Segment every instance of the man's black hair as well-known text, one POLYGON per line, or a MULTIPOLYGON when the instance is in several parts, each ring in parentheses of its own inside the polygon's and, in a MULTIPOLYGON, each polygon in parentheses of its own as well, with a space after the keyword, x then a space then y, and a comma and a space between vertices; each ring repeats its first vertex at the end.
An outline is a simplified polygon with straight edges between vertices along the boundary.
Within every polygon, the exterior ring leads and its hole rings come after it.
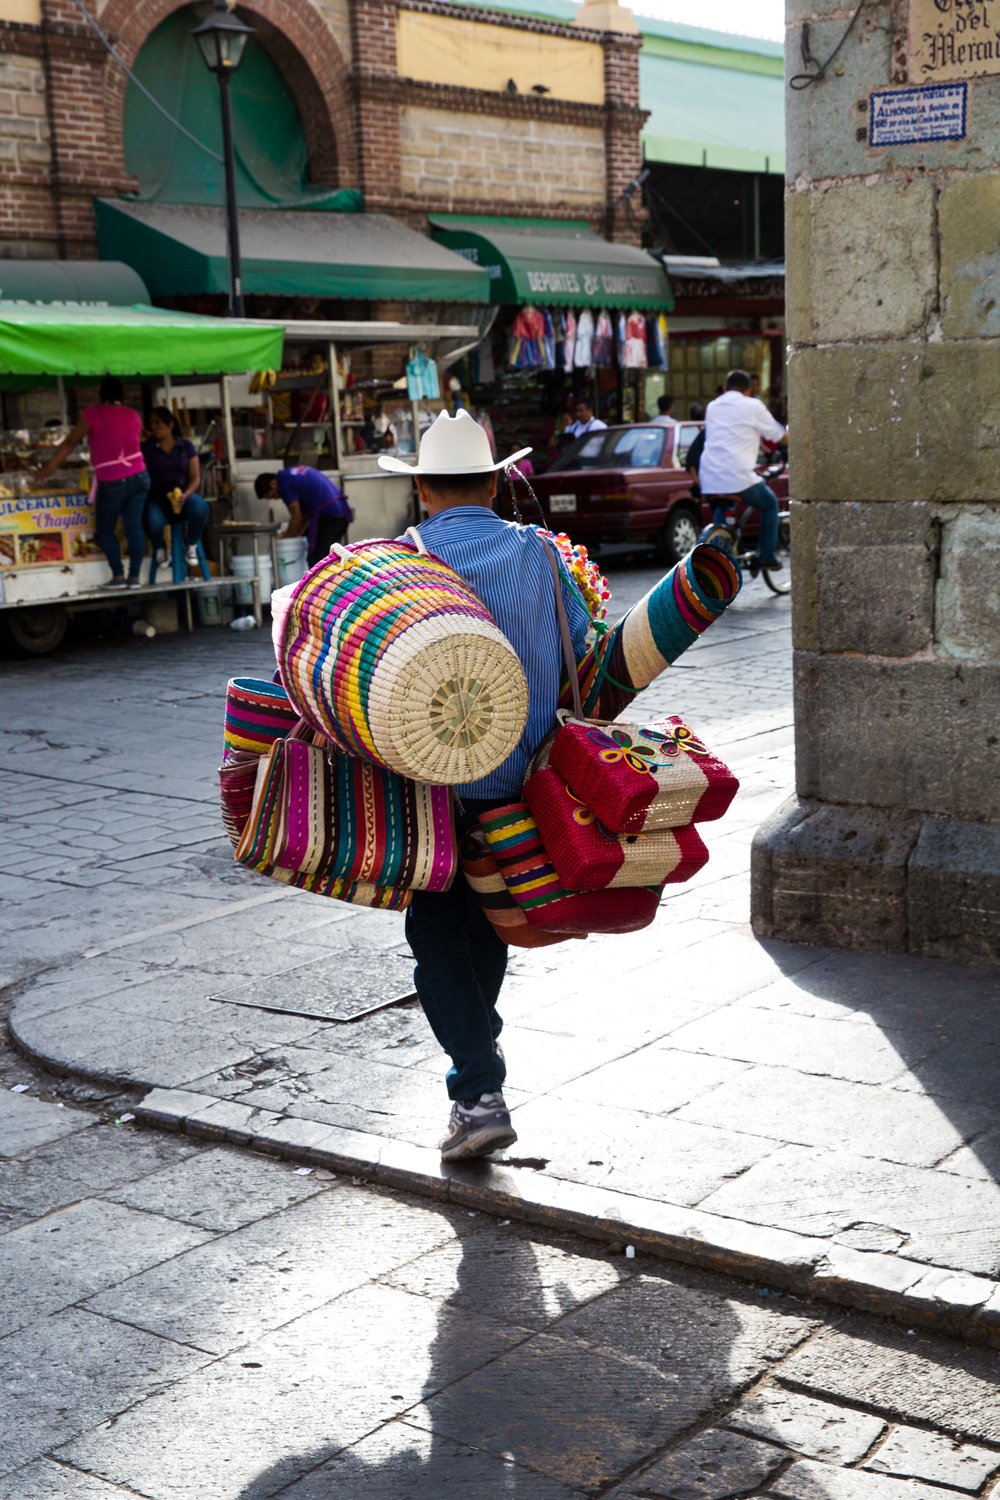
POLYGON ((459 474, 423 475, 424 482, 437 496, 446 501, 454 501, 460 499, 467 499, 469 503, 480 503, 488 497, 495 471, 482 474, 459 474))
POLYGON ((735 390, 735 391, 747 392, 751 389, 752 381, 750 374, 744 370, 734 369, 726 376, 725 391, 735 390))
POLYGON ((105 375, 100 382, 99 395, 101 403, 115 403, 124 401, 124 387, 122 381, 113 375, 105 375))
POLYGON ((670 413, 674 403, 674 396, 670 393, 659 396, 657 402, 659 411, 661 415, 666 415, 670 413))
POLYGON ((270 498, 271 485, 277 478, 277 474, 272 472, 258 474, 254 481, 254 485, 255 493, 258 499, 263 499, 270 498))

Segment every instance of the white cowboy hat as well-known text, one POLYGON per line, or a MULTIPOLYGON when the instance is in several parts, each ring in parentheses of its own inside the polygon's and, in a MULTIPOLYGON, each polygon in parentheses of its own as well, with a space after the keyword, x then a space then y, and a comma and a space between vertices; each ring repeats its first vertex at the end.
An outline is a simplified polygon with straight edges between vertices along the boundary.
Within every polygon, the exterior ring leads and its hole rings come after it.
POLYGON ((391 472, 412 475, 451 475, 484 474, 507 468, 532 452, 531 447, 526 447, 497 462, 493 461, 488 437, 485 430, 464 410, 459 410, 454 417, 442 410, 420 441, 418 463, 414 466, 390 455, 379 455, 378 466, 391 472))

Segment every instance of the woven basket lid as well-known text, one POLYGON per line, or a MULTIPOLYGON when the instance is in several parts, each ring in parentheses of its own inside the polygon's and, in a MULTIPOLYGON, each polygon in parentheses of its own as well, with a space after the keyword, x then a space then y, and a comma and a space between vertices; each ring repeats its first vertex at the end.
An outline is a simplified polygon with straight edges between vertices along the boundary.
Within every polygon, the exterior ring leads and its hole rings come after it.
POLYGON ((301 580, 290 603, 279 660, 284 682, 299 714, 340 748, 416 780, 444 786, 478 780, 501 764, 518 745, 528 714, 528 688, 517 654, 467 582, 434 555, 419 552, 411 542, 376 540, 357 543, 323 560, 301 580))

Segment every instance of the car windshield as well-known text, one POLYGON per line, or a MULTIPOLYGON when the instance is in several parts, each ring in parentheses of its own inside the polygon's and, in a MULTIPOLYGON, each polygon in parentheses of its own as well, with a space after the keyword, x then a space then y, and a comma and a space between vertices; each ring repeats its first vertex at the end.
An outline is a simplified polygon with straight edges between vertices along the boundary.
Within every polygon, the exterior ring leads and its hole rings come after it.
POLYGON ((586 469, 613 469, 658 467, 664 462, 664 441, 668 429, 639 425, 629 428, 608 429, 590 433, 576 440, 552 465, 549 472, 586 469))

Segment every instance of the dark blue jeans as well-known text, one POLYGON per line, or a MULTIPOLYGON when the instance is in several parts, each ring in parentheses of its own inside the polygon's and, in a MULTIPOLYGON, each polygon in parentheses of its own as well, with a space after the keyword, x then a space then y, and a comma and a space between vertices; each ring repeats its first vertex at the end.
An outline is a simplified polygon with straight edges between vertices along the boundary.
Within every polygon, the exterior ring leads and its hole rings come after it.
MULTIPOLYGON (((475 894, 459 870, 451 889, 442 893, 414 892, 406 917, 406 936, 416 960, 415 986, 421 1005, 436 1038, 452 1061, 445 1080, 450 1099, 467 1099, 502 1089, 506 1071, 504 1061, 495 1047, 503 1025, 496 1004, 506 971, 508 950, 489 923, 475 894)), ((464 799, 457 816, 459 835, 474 824, 478 813, 503 802, 464 799)))
POLYGON ((121 519, 127 542, 130 580, 138 580, 145 551, 146 539, 142 524, 146 498, 150 483, 148 472, 143 472, 120 479, 98 482, 95 506, 95 532, 98 543, 105 555, 115 578, 122 577, 122 558, 115 531, 116 523, 121 519))
MULTIPOLYGON (((760 523, 757 552, 760 562, 774 562, 779 531, 778 508, 778 499, 765 482, 761 481, 739 493, 739 500, 760 512, 760 523)), ((716 505, 712 518, 718 523, 725 521, 725 505, 716 505)))
POLYGON ((200 494, 195 493, 187 497, 178 518, 175 514, 169 500, 162 504, 156 499, 150 499, 146 507, 145 520, 146 530, 155 548, 165 546, 164 535, 165 527, 178 519, 182 522, 186 547, 194 545, 202 536, 209 518, 209 505, 200 494))

